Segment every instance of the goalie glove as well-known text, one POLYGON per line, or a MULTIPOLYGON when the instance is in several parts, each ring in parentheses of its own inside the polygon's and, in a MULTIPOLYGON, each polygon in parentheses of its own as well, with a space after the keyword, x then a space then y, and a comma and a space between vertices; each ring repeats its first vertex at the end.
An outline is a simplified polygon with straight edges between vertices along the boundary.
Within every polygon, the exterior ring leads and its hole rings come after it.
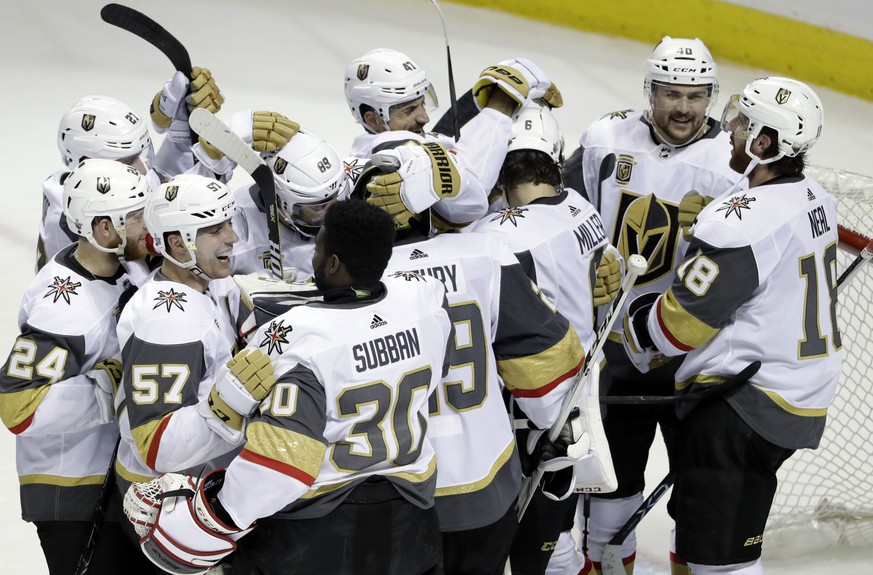
POLYGON ((610 245, 601 258, 596 271, 595 283, 592 291, 593 299, 593 304, 598 307, 609 304, 615 299, 621 286, 622 276, 622 262, 621 257, 617 250, 610 245))
POLYGON ((269 357, 257 348, 245 348, 228 361, 226 365, 227 369, 214 385, 205 402, 198 403, 198 408, 211 428, 232 443, 242 442, 245 419, 253 415, 263 400, 269 393, 275 384, 272 364, 269 357))
POLYGON ((440 200, 457 196, 461 187, 461 177, 457 159, 453 151, 447 149, 439 142, 418 142, 414 141, 393 149, 381 151, 373 155, 372 161, 380 165, 396 167, 395 171, 375 176, 366 186, 369 193, 368 202, 388 212, 394 220, 396 229, 401 230, 410 228, 409 220, 415 215, 423 212, 440 200))
POLYGON ((526 107, 531 100, 540 99, 551 107, 559 107, 563 102, 559 91, 552 84, 543 71, 531 61, 525 58, 518 58, 502 61, 495 66, 490 66, 483 71, 473 89, 474 100, 479 111, 487 107, 493 95, 493 91, 496 87, 510 97, 517 104, 511 116, 514 120, 518 113, 526 107))
POLYGON ((107 358, 96 363, 92 369, 87 375, 95 381, 95 396, 101 419, 105 423, 109 423, 115 420, 114 400, 123 375, 123 367, 121 362, 114 358, 107 358))
POLYGON ((623 320, 622 342, 626 353, 628 357, 640 373, 645 373, 665 363, 669 360, 656 349, 648 330, 647 321, 649 313, 660 294, 652 292, 639 296, 631 302, 623 320))
POLYGON ((197 484, 191 476, 174 473, 166 474, 147 483, 133 483, 126 492, 123 501, 123 511, 139 537, 142 551, 153 563, 165 571, 177 574, 204 573, 224 557, 237 549, 236 541, 254 528, 241 529, 236 526, 218 502, 217 495, 223 485, 225 471, 213 471, 197 484))
POLYGON ((690 241, 693 237, 693 233, 692 229, 698 215, 707 205, 713 201, 713 197, 700 195, 696 190, 690 190, 682 199, 679 204, 678 222, 681 229, 683 237, 686 241, 690 241))
POLYGON ((557 439, 553 442, 548 439, 548 430, 530 429, 528 420, 515 420, 517 429, 521 423, 521 428, 517 433, 517 443, 524 446, 524 452, 521 457, 522 471, 527 476, 531 476, 535 470, 543 471, 542 489, 544 494, 551 499, 557 501, 565 499, 572 494, 575 484, 575 465, 578 459, 585 455, 588 451, 590 440, 580 417, 578 409, 574 409, 561 429, 557 439))

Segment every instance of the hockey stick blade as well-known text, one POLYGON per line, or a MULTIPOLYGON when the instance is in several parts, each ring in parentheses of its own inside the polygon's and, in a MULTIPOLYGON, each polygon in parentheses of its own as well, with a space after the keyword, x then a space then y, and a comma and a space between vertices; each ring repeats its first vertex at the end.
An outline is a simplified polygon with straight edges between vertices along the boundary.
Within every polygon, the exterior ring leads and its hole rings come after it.
POLYGON ((626 575, 621 553, 623 544, 625 540, 645 516, 669 490, 673 483, 673 473, 669 472, 655 488, 623 526, 603 549, 601 560, 601 575, 626 575))
POLYGON ((272 172, 257 153, 208 110, 197 108, 190 113, 189 123, 193 131, 217 148, 251 175, 261 192, 267 212, 268 235, 270 246, 270 271, 274 278, 282 279, 283 267, 283 258, 278 218, 275 185, 272 172))
POLYGON ((192 66, 188 52, 181 42, 155 21, 138 11, 120 4, 111 3, 104 6, 101 10, 101 18, 108 23, 128 31, 145 40, 160 50, 172 63, 176 70, 183 72, 187 77, 191 76, 192 66))

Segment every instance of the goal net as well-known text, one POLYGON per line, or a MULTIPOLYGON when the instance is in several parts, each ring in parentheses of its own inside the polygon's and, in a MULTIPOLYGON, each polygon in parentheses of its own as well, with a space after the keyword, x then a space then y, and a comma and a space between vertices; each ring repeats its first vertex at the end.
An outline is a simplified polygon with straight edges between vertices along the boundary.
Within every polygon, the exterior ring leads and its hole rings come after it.
MULTIPOLYGON (((839 295, 838 314, 845 353, 842 375, 834 402, 828 411, 827 426, 819 448, 815 450, 798 450, 783 466, 778 475, 779 483, 765 534, 764 557, 779 558, 791 557, 839 546, 873 546, 873 391, 868 373, 873 374, 873 355, 868 342, 873 341, 873 313, 870 295, 873 291, 873 267, 861 271, 839 295)), ((873 234, 873 177, 813 166, 805 170, 837 198, 840 223, 840 247, 837 264, 839 274, 848 266, 873 234)))

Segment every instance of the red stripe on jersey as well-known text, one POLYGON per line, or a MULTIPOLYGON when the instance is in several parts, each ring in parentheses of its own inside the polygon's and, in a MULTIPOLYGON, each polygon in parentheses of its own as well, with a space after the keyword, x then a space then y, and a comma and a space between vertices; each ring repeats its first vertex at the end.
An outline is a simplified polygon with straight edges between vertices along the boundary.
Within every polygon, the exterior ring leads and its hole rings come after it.
POLYGON ((541 397, 545 395, 562 383, 568 379, 577 375, 580 371, 585 360, 584 356, 577 365, 548 384, 536 389, 514 389, 510 391, 514 397, 522 398, 541 397))
POLYGON ((9 428, 10 432, 17 435, 25 431, 31 424, 33 420, 34 414, 31 414, 30 416, 17 425, 13 427, 9 428))
POLYGON ((155 430, 154 435, 149 448, 146 464, 152 469, 155 470, 156 461, 161 438, 169 423, 169 421, 172 415, 171 415, 164 418, 155 430))
POLYGON ((238 456, 255 464, 271 469, 291 477, 303 483, 309 487, 314 483, 315 478, 297 467, 284 463, 244 449, 238 456))
POLYGON ((672 345, 683 352, 688 352, 694 349, 694 348, 678 340, 669 330, 666 326, 661 313, 663 296, 658 298, 657 303, 656 314, 659 326, 663 334, 672 345))

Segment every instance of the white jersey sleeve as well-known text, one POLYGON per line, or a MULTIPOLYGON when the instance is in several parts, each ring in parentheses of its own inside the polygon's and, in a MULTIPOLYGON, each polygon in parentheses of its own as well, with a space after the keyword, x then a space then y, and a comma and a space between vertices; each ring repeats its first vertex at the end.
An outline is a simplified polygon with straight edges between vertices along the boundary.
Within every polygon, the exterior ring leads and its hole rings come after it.
POLYGON ((79 237, 69 229, 63 211, 62 201, 63 193, 63 181, 70 172, 65 170, 57 172, 43 182, 43 197, 42 214, 39 224, 39 233, 37 251, 36 271, 38 271, 62 249, 77 241, 79 237))

